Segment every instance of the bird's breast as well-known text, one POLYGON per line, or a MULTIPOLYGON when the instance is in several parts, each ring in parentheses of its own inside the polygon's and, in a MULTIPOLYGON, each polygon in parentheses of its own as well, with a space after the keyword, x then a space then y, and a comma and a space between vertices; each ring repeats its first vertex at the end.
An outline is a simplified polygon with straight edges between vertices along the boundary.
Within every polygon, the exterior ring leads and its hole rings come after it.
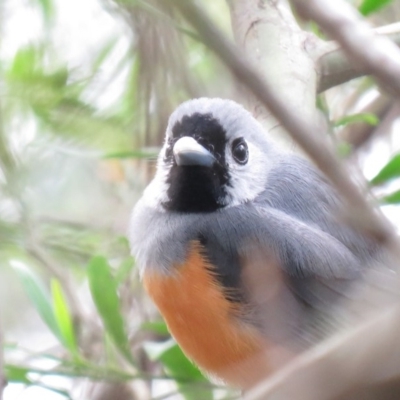
POLYGON ((266 374, 269 368, 265 357, 259 357, 266 344, 257 330, 251 325, 243 321, 240 316, 244 311, 239 303, 229 301, 224 294, 224 289, 215 277, 215 269, 205 257, 200 244, 192 241, 185 263, 174 266, 173 273, 168 275, 159 273, 153 268, 147 270, 143 278, 145 288, 156 304, 167 323, 170 331, 182 348, 186 355, 207 372, 235 385, 246 386, 254 379, 254 373, 253 368, 258 368, 257 374, 266 374), (248 373, 253 376, 246 377, 248 373))

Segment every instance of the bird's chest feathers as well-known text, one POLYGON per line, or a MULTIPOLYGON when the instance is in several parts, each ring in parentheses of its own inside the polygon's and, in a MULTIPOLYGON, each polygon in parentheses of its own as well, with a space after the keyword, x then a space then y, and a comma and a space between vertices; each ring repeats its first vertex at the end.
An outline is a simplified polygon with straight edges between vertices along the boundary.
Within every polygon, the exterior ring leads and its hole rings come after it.
POLYGON ((221 371, 229 365, 241 362, 261 349, 261 344, 257 332, 253 327, 242 322, 238 317, 240 311, 238 304, 229 301, 224 297, 223 289, 215 277, 212 267, 202 254, 200 243, 193 242, 185 264, 175 266, 174 273, 168 276, 154 273, 154 269, 144 275, 144 285, 165 319, 171 332, 189 358, 193 359, 198 365, 206 370, 219 376, 224 375, 221 371))

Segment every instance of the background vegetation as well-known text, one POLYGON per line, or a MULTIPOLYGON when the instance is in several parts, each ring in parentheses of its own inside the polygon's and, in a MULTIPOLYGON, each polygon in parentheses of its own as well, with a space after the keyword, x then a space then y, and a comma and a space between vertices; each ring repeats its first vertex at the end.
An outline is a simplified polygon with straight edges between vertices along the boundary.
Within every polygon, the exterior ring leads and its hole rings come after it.
MULTIPOLYGON (((67 12, 66 0, 2 0, 1 7, 0 73, 1 77, 0 117, 0 302, 4 355, 4 371, 8 384, 4 391, 4 399, 129 399, 165 399, 179 394, 187 399, 238 399, 239 394, 211 383, 185 357, 168 333, 166 327, 141 289, 134 261, 130 256, 126 234, 130 211, 153 172, 155 156, 162 142, 169 113, 183 100, 200 96, 241 98, 235 81, 188 24, 163 2, 154 0, 91 0, 85 13, 79 2, 70 2, 67 12)), ((318 104, 324 116, 338 154, 360 167, 376 188, 377 200, 393 206, 384 209, 393 221, 397 220, 400 197, 398 181, 393 181, 400 173, 399 139, 394 130, 400 109, 382 94, 372 79, 365 76, 318 95, 318 104)), ((365 0, 352 3, 377 26, 396 21, 400 18, 399 2, 365 0)), ((221 0, 203 3, 214 22, 232 38, 228 6, 221 0)), ((323 38, 325 34, 316 25, 303 24, 323 38)))

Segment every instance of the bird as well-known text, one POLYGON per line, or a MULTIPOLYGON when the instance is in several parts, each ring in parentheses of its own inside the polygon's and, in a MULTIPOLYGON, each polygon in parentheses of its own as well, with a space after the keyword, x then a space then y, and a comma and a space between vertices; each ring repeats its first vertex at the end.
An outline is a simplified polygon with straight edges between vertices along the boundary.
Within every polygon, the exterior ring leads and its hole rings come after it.
POLYGON ((212 378, 242 389, 251 387, 286 363, 318 337, 319 327, 329 320, 332 308, 348 295, 353 285, 361 280, 368 265, 378 252, 378 247, 374 240, 339 218, 342 202, 338 194, 329 182, 309 160, 283 148, 274 141, 248 110, 232 100, 216 98, 197 98, 185 102, 178 106, 169 118, 164 142, 158 157, 155 175, 134 207, 131 217, 129 231, 131 250, 138 266, 144 287, 164 318, 171 333, 189 359, 212 378))

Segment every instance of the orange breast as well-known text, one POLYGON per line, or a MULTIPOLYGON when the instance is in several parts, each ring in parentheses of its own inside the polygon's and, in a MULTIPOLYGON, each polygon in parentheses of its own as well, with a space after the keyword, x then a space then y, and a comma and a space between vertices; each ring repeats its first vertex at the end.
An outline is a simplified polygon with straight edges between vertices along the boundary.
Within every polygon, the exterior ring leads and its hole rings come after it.
POLYGON ((218 377, 235 386, 247 387, 263 377, 267 373, 271 371, 264 353, 266 344, 254 327, 241 321, 238 317, 240 311, 237 305, 225 299, 221 286, 213 275, 213 268, 201 253, 201 245, 197 242, 193 242, 187 260, 184 264, 176 266, 169 276, 154 272, 147 272, 144 276, 144 286, 158 307, 165 319, 172 334, 188 357, 209 373, 218 377))

